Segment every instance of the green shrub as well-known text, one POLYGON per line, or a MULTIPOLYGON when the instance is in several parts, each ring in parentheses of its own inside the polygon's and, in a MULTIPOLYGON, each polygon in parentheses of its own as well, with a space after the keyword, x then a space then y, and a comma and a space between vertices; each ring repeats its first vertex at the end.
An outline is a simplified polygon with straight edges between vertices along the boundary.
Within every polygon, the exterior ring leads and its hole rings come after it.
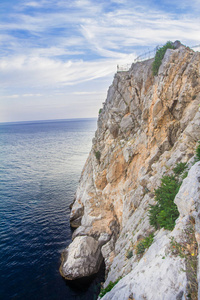
POLYGON ((129 250, 126 255, 126 256, 129 260, 133 255, 133 251, 131 250, 129 250))
POLYGON ((120 277, 114 282, 110 281, 107 287, 103 289, 101 289, 99 296, 101 299, 107 292, 111 291, 112 288, 120 281, 121 277, 120 277))
MULTIPOLYGON (((150 225, 152 225, 156 230, 160 228, 164 228, 169 230, 173 230, 175 223, 176 219, 178 218, 179 214, 176 204, 174 203, 174 199, 179 190, 183 179, 187 177, 188 173, 185 169, 187 168, 187 164, 181 162, 176 165, 177 166, 173 169, 174 175, 168 176, 164 176, 161 180, 161 185, 155 191, 155 201, 158 202, 154 205, 149 205, 149 209, 148 213, 150 225)), ((195 160, 200 162, 200 140, 199 144, 196 150, 196 155, 195 160)))
POLYGON ((101 155, 100 151, 96 151, 94 152, 95 154, 96 159, 100 162, 100 159, 101 155))
POLYGON ((158 203, 155 205, 150 205, 149 214, 149 221, 150 223, 156 230, 160 228, 164 228, 170 230, 174 228, 175 224, 175 220, 178 218, 179 214, 176 204, 174 203, 174 199, 179 190, 181 183, 174 177, 176 176, 164 176, 161 180, 161 186, 156 189, 155 190, 155 201, 158 203))
POLYGON ((101 114, 102 110, 102 109, 103 108, 99 109, 99 114, 101 114))
POLYGON ((154 238, 154 233, 150 233, 152 234, 148 234, 150 235, 146 237, 139 242, 136 247, 136 254, 139 255, 143 254, 147 248, 149 248, 153 242, 154 238))
POLYGON ((158 222, 157 217, 160 212, 160 208, 159 204, 155 204, 157 205, 149 205, 149 213, 148 211, 149 220, 150 224, 157 230, 160 226, 158 222))
POLYGON ((200 161, 200 142, 199 140, 199 144, 196 150, 196 160, 199 161, 200 161))
POLYGON ((178 162, 176 166, 173 170, 173 171, 175 175, 179 175, 183 173, 183 172, 186 168, 187 167, 187 163, 184 163, 180 162, 179 164, 178 162))
POLYGON ((184 172, 182 176, 181 175, 182 180, 186 178, 188 174, 188 171, 184 172))
POLYGON ((162 47, 158 48, 157 52, 156 53, 154 61, 152 65, 152 71, 154 76, 156 76, 158 73, 159 68, 162 62, 162 60, 165 54, 167 49, 169 48, 170 49, 175 49, 175 47, 171 44, 173 43, 169 41, 162 47))

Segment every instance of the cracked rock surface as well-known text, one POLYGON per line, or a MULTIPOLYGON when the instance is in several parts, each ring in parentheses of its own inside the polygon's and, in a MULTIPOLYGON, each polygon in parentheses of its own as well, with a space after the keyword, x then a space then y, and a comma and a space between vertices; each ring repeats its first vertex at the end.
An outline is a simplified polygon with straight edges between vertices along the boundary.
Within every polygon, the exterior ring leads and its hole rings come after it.
MULTIPOLYGON (((181 45, 178 49, 168 49, 164 57, 157 76, 153 77, 152 72, 152 59, 133 64, 128 72, 117 72, 109 89, 106 101, 98 118, 98 124, 91 151, 83 169, 71 213, 71 225, 77 228, 73 235, 74 240, 64 252, 61 273, 68 279, 68 270, 71 270, 70 280, 94 272, 89 266, 89 256, 93 257, 95 252, 96 261, 90 264, 97 265, 101 263, 101 254, 105 260, 107 277, 104 287, 108 285, 109 281, 115 281, 119 276, 123 277, 111 292, 106 295, 101 299, 127 299, 132 294, 134 299, 171 299, 182 299, 185 295, 187 279, 184 273, 180 271, 184 263, 180 258, 167 256, 171 234, 178 237, 189 215, 197 213, 197 207, 200 202, 199 198, 188 195, 188 200, 182 196, 185 192, 182 187, 176 201, 180 214, 176 227, 172 233, 162 229, 155 234, 155 241, 139 261, 134 248, 139 239, 145 236, 153 230, 149 223, 148 214, 149 204, 155 204, 154 197, 154 190, 159 186, 162 176, 170 174, 177 163, 186 162, 191 166, 200 135, 200 53, 181 45), (127 253, 131 249, 133 253, 132 257, 128 260, 127 253), (81 248, 85 249, 86 244, 88 249, 81 252, 81 248), (97 160, 96 153, 101 154, 97 160), (82 268, 89 271, 82 272, 82 268), (86 243, 87 238, 91 243, 86 243), (72 272, 73 267, 76 271, 72 272)), ((182 184, 187 182, 191 189, 196 188, 194 195, 200 184, 197 179, 194 188, 191 172, 182 184)), ((200 232, 196 225, 196 237, 200 232)), ((194 168, 200 168, 198 163, 194 168)), ((198 218, 194 218, 199 225, 198 218)))

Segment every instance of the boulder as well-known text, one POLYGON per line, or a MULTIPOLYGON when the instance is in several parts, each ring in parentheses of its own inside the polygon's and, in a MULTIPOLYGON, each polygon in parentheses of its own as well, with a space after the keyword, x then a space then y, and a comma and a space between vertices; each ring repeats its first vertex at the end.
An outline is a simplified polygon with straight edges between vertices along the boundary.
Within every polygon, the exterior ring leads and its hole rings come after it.
POLYGON ((70 245, 66 248, 62 254, 62 263, 60 268, 60 272, 63 277, 68 280, 73 280, 84 277, 87 277, 93 274, 97 273, 103 260, 100 247, 98 242, 93 238, 89 236, 77 236, 70 245))

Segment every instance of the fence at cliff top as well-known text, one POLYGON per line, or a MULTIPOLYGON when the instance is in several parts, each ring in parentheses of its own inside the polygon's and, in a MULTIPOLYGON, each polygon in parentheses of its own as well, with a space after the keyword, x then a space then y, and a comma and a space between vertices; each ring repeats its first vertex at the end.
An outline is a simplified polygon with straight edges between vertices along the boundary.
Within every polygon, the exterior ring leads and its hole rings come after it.
MULTIPOLYGON (((150 50, 140 55, 134 59, 134 63, 143 61, 149 59, 153 58, 155 55, 157 50, 160 46, 160 45, 158 46, 157 47, 150 51, 150 50)), ((128 71, 130 68, 132 64, 126 64, 124 65, 117 65, 117 72, 121 72, 128 71)))
POLYGON ((117 72, 124 72, 129 70, 131 66, 131 64, 126 64, 124 65, 117 65, 117 72))
MULTIPOLYGON (((155 55, 157 50, 164 45, 160 45, 156 46, 153 50, 149 51, 148 51, 140 55, 134 59, 134 63, 143 61, 149 59, 154 58, 155 55)), ((125 64, 123 65, 117 65, 117 72, 124 72, 129 71, 130 68, 132 64, 125 64)), ((196 45, 191 47, 189 47, 195 51, 200 51, 200 44, 198 45, 196 45), (198 50, 194 50, 196 49, 198 49, 198 50)))

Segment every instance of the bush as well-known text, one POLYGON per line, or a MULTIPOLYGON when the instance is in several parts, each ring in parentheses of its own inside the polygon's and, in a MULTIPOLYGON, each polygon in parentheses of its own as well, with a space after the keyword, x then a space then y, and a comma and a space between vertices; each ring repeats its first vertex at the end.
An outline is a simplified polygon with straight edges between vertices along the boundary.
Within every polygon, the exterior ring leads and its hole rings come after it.
POLYGON ((101 155, 100 151, 96 151, 94 152, 95 154, 96 159, 100 162, 100 159, 101 155))
POLYGON ((184 163, 180 162, 179 164, 178 162, 176 166, 173 170, 173 171, 175 175, 179 175, 183 173, 183 172, 186 168, 187 167, 187 163, 184 163))
POLYGON ((153 242, 154 238, 154 233, 151 233, 151 234, 143 239, 137 244, 136 249, 136 254, 139 255, 143 254, 147 248, 149 248, 153 242))
POLYGON ((120 277, 114 282, 110 281, 107 287, 103 289, 101 289, 99 296, 101 299, 107 292, 111 291, 112 288, 120 281, 121 277, 120 277))
POLYGON ((130 259, 133 255, 133 251, 131 250, 129 250, 126 255, 127 259, 130 259))
POLYGON ((188 173, 187 171, 186 172, 185 171, 181 177, 183 181, 186 177, 187 177, 188 173))
POLYGON ((196 160, 199 161, 200 161, 200 142, 199 140, 199 144, 196 150, 196 160))
POLYGON ((181 183, 174 177, 176 176, 164 176, 161 180, 161 186, 156 189, 155 192, 155 201, 158 203, 155 205, 150 205, 149 214, 149 221, 150 223, 156 230, 160 228, 164 228, 170 230, 174 228, 175 224, 175 220, 178 218, 179 214, 176 204, 174 203, 174 199, 179 190, 181 183))
POLYGON ((152 71, 154 76, 156 76, 158 73, 159 68, 162 62, 162 60, 165 54, 167 49, 175 49, 175 47, 171 44, 173 43, 169 41, 162 47, 158 48, 157 52, 156 53, 154 61, 152 65, 152 71))
POLYGON ((101 114, 102 110, 102 109, 103 108, 99 109, 99 114, 101 114))

